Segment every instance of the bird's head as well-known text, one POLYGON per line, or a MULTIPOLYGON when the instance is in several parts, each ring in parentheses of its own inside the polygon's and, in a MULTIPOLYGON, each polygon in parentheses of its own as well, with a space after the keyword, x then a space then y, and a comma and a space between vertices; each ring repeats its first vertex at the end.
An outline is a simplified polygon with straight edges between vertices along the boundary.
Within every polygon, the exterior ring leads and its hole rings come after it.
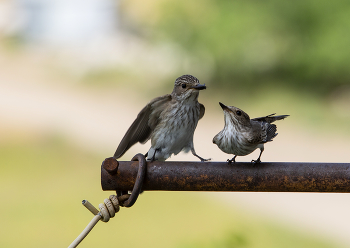
POLYGON ((219 103, 220 105, 223 110, 225 117, 225 122, 226 124, 241 125, 250 125, 250 118, 248 114, 247 114, 242 110, 236 107, 232 106, 227 106, 220 102, 219 103))
POLYGON ((178 100, 182 100, 191 99, 196 100, 198 97, 200 89, 201 90, 206 89, 206 87, 204 84, 200 84, 199 80, 195 77, 191 75, 184 75, 179 77, 175 80, 174 90, 173 88, 173 90, 172 95, 178 99, 178 100))

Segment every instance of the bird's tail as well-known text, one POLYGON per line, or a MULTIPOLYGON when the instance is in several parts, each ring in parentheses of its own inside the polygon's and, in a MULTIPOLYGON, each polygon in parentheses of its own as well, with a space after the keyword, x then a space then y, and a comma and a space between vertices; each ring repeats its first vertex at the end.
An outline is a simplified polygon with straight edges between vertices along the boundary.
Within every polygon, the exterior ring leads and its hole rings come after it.
POLYGON ((252 120, 257 121, 263 121, 269 123, 271 123, 278 120, 282 120, 290 115, 281 115, 275 116, 275 113, 264 117, 260 117, 252 119, 252 120))

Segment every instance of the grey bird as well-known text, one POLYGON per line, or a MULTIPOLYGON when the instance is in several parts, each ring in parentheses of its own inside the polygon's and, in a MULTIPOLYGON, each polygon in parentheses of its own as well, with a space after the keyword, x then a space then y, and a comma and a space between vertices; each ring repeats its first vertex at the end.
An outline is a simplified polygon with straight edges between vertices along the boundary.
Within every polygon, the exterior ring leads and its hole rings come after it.
POLYGON ((275 116, 275 114, 268 115, 268 116, 250 119, 249 115, 237 107, 231 106, 227 106, 220 102, 219 104, 223 110, 225 123, 224 129, 217 134, 213 139, 213 143, 217 145, 223 152, 234 155, 234 158, 226 160, 230 163, 235 162, 235 158, 238 156, 244 156, 251 153, 258 148, 260 149, 260 154, 257 160, 252 160, 252 162, 259 163, 261 162, 260 158, 264 149, 264 144, 273 140, 273 138, 277 136, 277 126, 271 123, 277 120, 282 120, 290 115, 283 115, 275 116))
POLYGON ((193 155, 197 157, 202 161, 208 161, 196 154, 194 147, 193 140, 194 132, 198 122, 203 116, 205 112, 205 106, 198 102, 199 91, 207 88, 204 84, 200 84, 199 80, 195 77, 190 75, 183 75, 175 80, 175 84, 172 93, 154 99, 147 104, 140 112, 135 120, 129 128, 120 143, 113 157, 117 159, 123 155, 127 150, 137 142, 144 144, 151 138, 151 147, 146 154, 147 160, 152 160, 165 161, 173 154, 177 155, 181 151, 187 152, 191 151, 193 155))

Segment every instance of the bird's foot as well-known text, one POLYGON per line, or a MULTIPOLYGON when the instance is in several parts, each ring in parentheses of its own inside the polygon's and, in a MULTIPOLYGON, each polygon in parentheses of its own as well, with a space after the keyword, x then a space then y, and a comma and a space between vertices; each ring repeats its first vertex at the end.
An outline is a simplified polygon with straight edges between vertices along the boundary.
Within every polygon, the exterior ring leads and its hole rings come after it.
POLYGON ((237 162, 235 160, 236 156, 235 156, 231 159, 227 159, 228 164, 231 164, 237 162))
POLYGON ((201 162, 211 161, 211 158, 206 159, 200 158, 201 162))
POLYGON ((147 163, 148 162, 152 162, 155 161, 155 157, 153 156, 150 158, 145 156, 146 158, 147 163))
POLYGON ((205 159, 201 157, 194 152, 191 153, 202 161, 200 162, 210 161, 211 159, 212 158, 206 159, 205 159))
POLYGON ((261 163, 261 160, 259 159, 255 160, 252 160, 251 163, 257 164, 261 163))
POLYGON ((231 159, 227 159, 228 164, 231 164, 237 162, 233 159, 229 160, 231 159))
POLYGON ((152 162, 157 160, 156 157, 156 152, 160 151, 160 149, 155 149, 155 151, 152 157, 150 158, 148 158, 148 151, 145 155, 145 158, 147 154, 147 161, 148 161, 152 162))

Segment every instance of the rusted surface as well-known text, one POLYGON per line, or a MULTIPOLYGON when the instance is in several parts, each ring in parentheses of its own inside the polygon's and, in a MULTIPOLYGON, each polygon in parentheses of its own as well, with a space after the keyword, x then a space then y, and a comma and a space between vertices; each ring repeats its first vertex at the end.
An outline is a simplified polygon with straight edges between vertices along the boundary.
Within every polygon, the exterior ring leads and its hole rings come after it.
POLYGON ((103 163, 103 167, 109 174, 113 175, 117 173, 119 164, 118 161, 113 158, 107 158, 103 163))
MULTIPOLYGON (((182 191, 244 191, 267 192, 350 192, 350 163, 263 163, 259 164, 243 163, 227 164, 227 162, 155 162, 147 162, 147 173, 141 190, 159 190, 182 191)), ((129 161, 131 162, 119 161, 119 165, 117 173, 111 174, 102 166, 101 174, 102 190, 132 190, 135 182, 139 166, 139 162, 129 161)), ((112 163, 118 163, 113 159, 112 163)))

